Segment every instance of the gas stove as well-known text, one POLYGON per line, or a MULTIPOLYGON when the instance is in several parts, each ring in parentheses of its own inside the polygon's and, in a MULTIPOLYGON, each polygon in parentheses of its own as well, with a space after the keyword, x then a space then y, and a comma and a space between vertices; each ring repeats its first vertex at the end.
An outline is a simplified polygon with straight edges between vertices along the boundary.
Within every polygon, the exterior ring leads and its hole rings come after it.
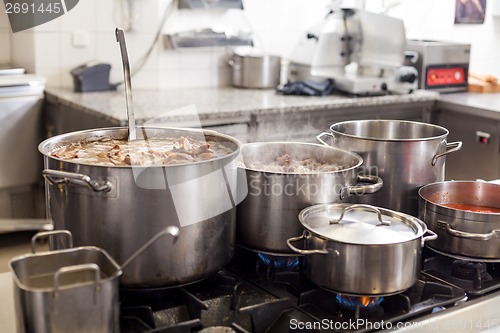
MULTIPOLYGON (((482 282, 486 291, 478 291, 478 282, 471 282, 473 289, 446 280, 445 272, 436 273, 437 268, 441 269, 448 264, 449 258, 436 255, 426 258, 418 281, 410 288, 402 293, 378 298, 343 295, 317 287, 302 274, 303 258, 279 256, 252 252, 238 247, 234 258, 230 264, 216 274, 202 281, 182 287, 162 290, 120 290, 121 322, 121 332, 164 332, 168 333, 209 332, 245 333, 284 332, 369 332, 391 329, 411 330, 437 324, 444 325, 446 317, 458 311, 460 318, 465 318, 462 312, 467 312, 471 319, 462 326, 480 325, 481 330, 500 325, 499 315, 490 319, 481 317, 488 316, 488 311, 478 309, 478 304, 484 304, 500 306, 500 282, 497 277, 500 267, 495 264, 487 264, 488 274, 493 277, 482 282), (496 287, 492 285, 491 280, 496 280, 496 287)), ((459 327, 452 327, 457 332, 459 327)))

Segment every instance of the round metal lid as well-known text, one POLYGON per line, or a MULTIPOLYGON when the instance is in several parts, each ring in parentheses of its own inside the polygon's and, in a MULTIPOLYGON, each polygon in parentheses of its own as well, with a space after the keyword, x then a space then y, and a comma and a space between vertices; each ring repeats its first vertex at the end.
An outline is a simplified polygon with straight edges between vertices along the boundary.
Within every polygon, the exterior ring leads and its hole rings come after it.
POLYGON ((306 229, 320 237, 345 243, 368 245, 374 245, 393 244, 405 242, 421 237, 425 232, 423 222, 413 216, 373 206, 361 204, 331 204, 329 205, 317 205, 309 207, 301 211, 299 215, 299 220, 306 229))

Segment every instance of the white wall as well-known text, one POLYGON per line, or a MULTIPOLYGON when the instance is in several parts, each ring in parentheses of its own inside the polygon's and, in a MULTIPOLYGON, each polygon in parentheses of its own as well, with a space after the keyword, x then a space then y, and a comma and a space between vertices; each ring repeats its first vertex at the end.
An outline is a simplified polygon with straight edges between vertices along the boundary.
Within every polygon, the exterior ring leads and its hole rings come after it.
POLYGON ((2 1, 0 4, 0 65, 5 64, 10 62, 11 45, 10 40, 10 33, 11 31, 7 15, 5 12, 4 2, 2 1))
POLYGON ((471 44, 471 57, 470 70, 480 73, 488 73, 500 76, 500 16, 492 16, 494 9, 497 15, 500 15, 500 0, 487 0, 486 15, 484 24, 454 24, 455 4, 455 0, 403 0, 400 6, 393 8, 390 12, 391 15, 402 18, 405 22, 408 38, 419 39, 425 39, 449 41, 462 42, 471 44))
MULTIPOLYGON (((112 64, 111 82, 115 82, 123 79, 119 48, 114 35, 114 27, 125 27, 124 0, 81 0, 76 7, 62 17, 35 28, 12 34, 1 3, 0 8, 0 63, 10 61, 47 77, 49 86, 60 86, 73 87, 69 70, 85 62, 96 60, 112 64), (86 47, 74 46, 73 40, 79 34, 89 39, 86 47)), ((407 27, 408 37, 465 42, 472 43, 471 70, 500 75, 500 17, 493 18, 491 14, 492 3, 500 0, 488 0, 486 22, 482 25, 453 25, 455 0, 401 0, 401 4, 390 10, 388 14, 403 18, 407 27)), ((208 86, 222 86, 230 84, 230 69, 226 62, 230 51, 224 48, 168 49, 160 42, 156 46, 149 60, 144 67, 133 79, 133 89, 148 89, 208 86)), ((288 57, 306 28, 322 21, 327 12, 326 7, 332 0, 244 0, 245 11, 241 19, 232 19, 253 30, 256 36, 255 43, 270 53, 288 57)), ((166 4, 166 0, 133 1, 137 15, 132 31, 126 33, 127 44, 131 63, 135 63, 148 47, 158 26, 166 4)), ((206 21, 216 26, 228 17, 217 11, 190 11, 174 14, 163 28, 164 32, 186 29, 206 21)), ((364 0, 369 5, 383 0, 364 0)))

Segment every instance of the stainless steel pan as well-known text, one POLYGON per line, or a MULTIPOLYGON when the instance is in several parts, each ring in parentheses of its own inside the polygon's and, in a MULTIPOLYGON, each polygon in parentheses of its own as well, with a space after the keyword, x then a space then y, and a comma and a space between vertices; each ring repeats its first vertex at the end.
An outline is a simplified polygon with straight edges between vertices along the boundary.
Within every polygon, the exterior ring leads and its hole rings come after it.
POLYGON ((237 207, 237 244, 252 250, 277 254, 293 253, 286 244, 287 239, 301 233, 302 227, 298 220, 298 213, 304 208, 314 204, 327 203, 349 202, 356 195, 370 195, 380 189, 383 184, 382 179, 376 176, 364 177, 357 175, 362 160, 359 155, 335 148, 322 146, 317 144, 285 142, 265 142, 247 144, 242 147, 241 154, 244 166, 239 164, 239 172, 244 174, 240 178, 244 183, 241 187, 248 186, 248 194, 245 198, 237 207), (249 167, 256 160, 274 159, 288 152, 296 161, 311 158, 339 167, 337 171, 313 173, 268 172, 256 170, 249 167))
POLYGON ((436 239, 435 233, 427 231, 425 224, 413 216, 368 205, 332 204, 330 205, 315 205, 302 210, 299 216, 300 221, 305 230, 302 236, 292 238, 287 241, 288 246, 297 253, 305 255, 305 274, 312 281, 324 288, 345 294, 365 296, 370 295, 387 295, 401 292, 410 287, 417 281, 420 269, 422 247, 427 240, 436 239), (296 248, 292 243, 305 239, 306 249, 296 248), (431 234, 424 236, 426 232, 431 234))

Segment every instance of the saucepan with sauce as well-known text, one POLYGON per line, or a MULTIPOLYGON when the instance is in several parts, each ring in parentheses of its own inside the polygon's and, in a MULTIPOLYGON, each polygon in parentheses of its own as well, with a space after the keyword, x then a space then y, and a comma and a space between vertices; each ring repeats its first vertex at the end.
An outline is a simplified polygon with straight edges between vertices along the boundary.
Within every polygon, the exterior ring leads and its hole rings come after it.
POLYGON ((429 242, 428 246, 437 252, 441 252, 446 255, 473 261, 500 261, 500 185, 481 181, 446 181, 426 185, 419 189, 419 218, 427 224, 428 228, 438 234, 438 240, 429 242))

